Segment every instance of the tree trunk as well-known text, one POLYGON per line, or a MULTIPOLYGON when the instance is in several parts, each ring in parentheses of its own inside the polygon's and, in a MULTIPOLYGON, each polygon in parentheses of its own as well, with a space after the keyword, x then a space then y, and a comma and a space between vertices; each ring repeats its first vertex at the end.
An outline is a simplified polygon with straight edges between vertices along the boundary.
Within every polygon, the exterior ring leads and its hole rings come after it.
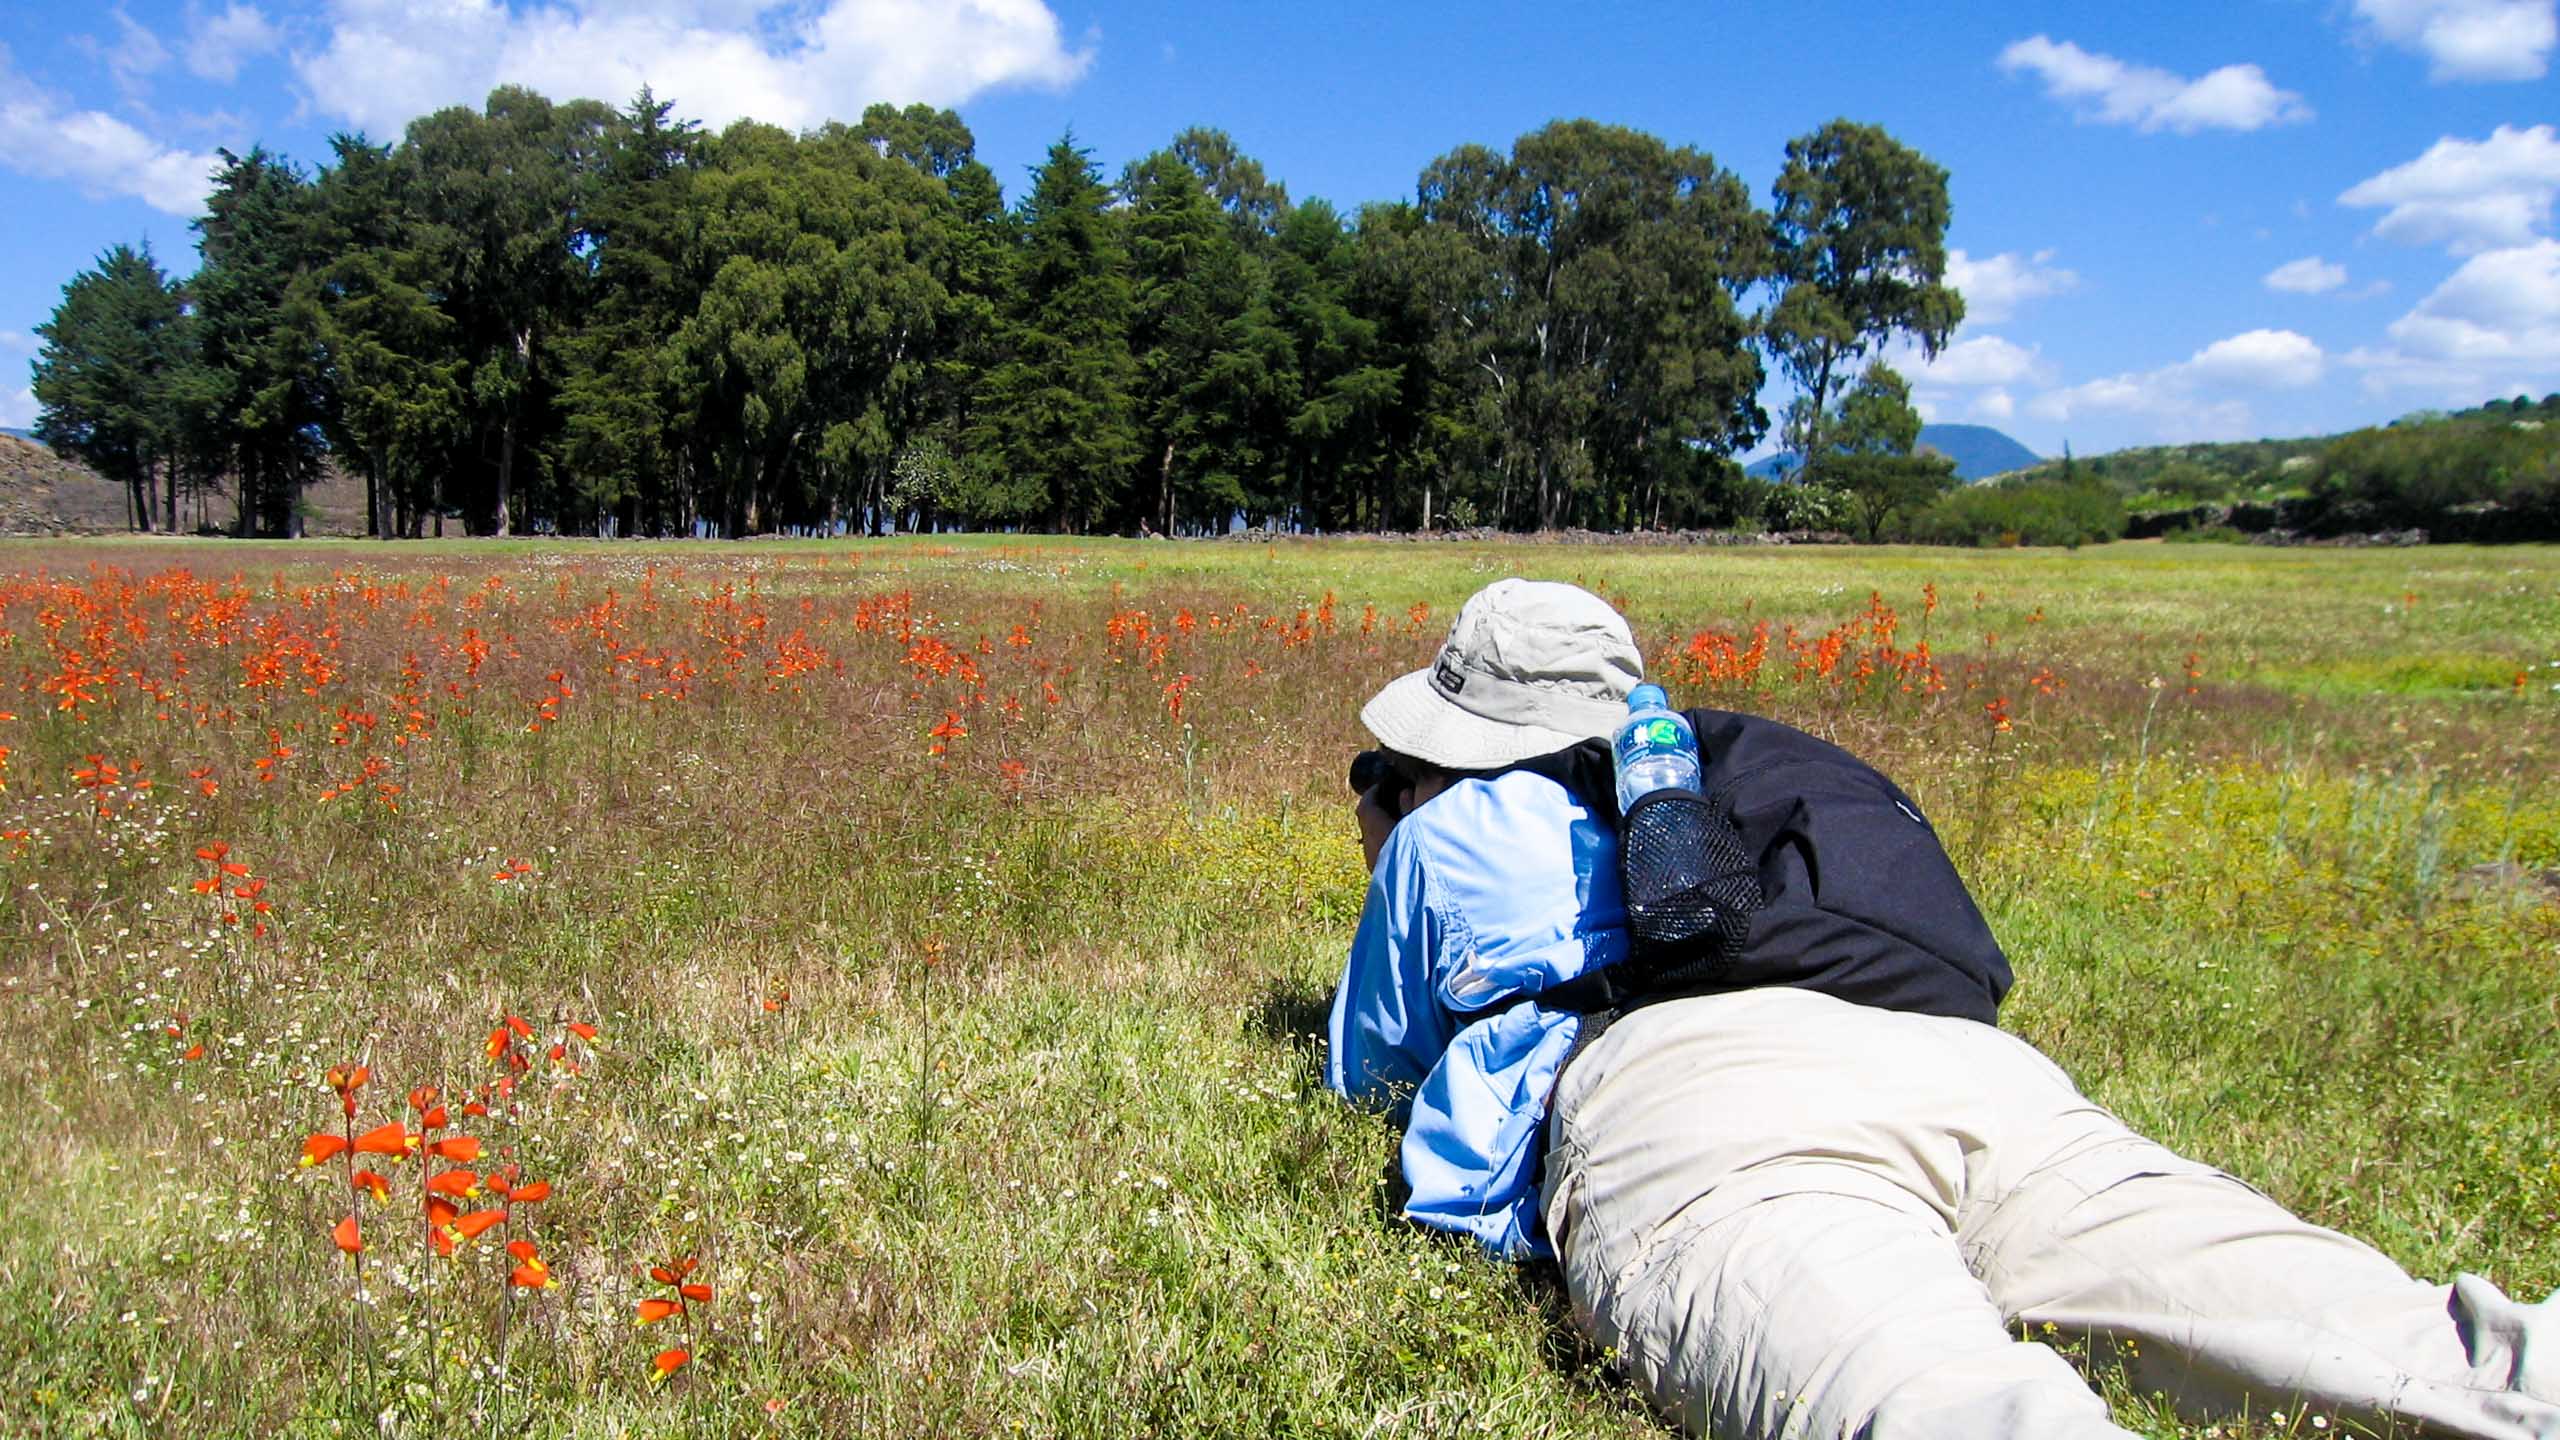
POLYGON ((1161 533, 1169 538, 1173 532, 1175 508, 1171 472, 1175 448, 1173 440, 1167 439, 1160 467, 1160 483, 1162 526, 1161 533))
POLYGON ((511 535, 511 476, 516 444, 516 421, 511 414, 502 424, 501 447, 496 486, 496 514, 493 535, 503 538, 511 535))
POLYGON ((177 465, 170 463, 163 466, 166 488, 166 503, 164 509, 170 532, 177 533, 181 528, 179 502, 177 465))
POLYGON ((1420 530, 1424 533, 1430 533, 1432 528, 1432 514, 1433 488, 1431 478, 1426 474, 1423 484, 1420 530))

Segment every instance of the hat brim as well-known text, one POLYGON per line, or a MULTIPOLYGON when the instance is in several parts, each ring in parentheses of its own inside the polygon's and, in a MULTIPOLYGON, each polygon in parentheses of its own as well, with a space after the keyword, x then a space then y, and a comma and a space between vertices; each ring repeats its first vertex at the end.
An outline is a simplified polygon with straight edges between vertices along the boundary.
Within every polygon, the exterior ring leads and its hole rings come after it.
POLYGON ((1606 734, 1600 731, 1576 733, 1530 724, 1497 722, 1469 712, 1446 698, 1432 682, 1432 671, 1425 669, 1403 675, 1382 688, 1360 711, 1361 722, 1387 748, 1451 770, 1489 770, 1557 751, 1606 734))

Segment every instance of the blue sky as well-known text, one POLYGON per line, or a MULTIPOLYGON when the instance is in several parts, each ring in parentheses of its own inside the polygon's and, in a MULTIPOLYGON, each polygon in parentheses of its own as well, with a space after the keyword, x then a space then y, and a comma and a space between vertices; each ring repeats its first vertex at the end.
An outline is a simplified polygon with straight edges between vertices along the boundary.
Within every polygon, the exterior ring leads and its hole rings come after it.
POLYGON ((1765 199, 1788 140, 1840 115, 1880 124, 1950 169, 1967 324, 1936 362, 1901 357, 1931 418, 1996 424, 2047 454, 2170 441, 2326 433, 2428 407, 2560 389, 2560 88, 2552 77, 2559 0, 2251 0, 2151 5, 1596 4, 1233 4, 1144 0, 141 0, 99 4, 20 0, 0 20, 0 426, 31 423, 26 367, 63 283, 111 243, 147 240, 174 270, 193 266, 191 217, 212 149, 260 143, 308 159, 340 128, 391 137, 412 117, 510 82, 621 101, 645 79, 691 116, 810 125, 884 99, 956 106, 1009 189, 1068 126, 1111 172, 1193 123, 1224 127, 1296 195, 1354 205, 1408 196, 1423 164, 1465 141, 1500 145, 1556 116, 1591 116, 1706 149, 1765 199))

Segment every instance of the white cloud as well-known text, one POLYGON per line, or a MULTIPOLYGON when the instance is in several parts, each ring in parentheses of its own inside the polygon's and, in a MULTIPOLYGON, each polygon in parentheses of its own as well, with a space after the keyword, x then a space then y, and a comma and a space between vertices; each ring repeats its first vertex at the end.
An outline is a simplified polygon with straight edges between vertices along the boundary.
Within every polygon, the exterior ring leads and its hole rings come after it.
POLYGON ((135 77, 151 75, 164 67, 169 58, 168 50, 151 30, 134 20, 120 4, 111 12, 118 25, 118 38, 109 51, 110 63, 121 75, 135 77))
POLYGON ((2043 79, 2048 97, 2075 103, 2082 118, 2108 123, 2129 124, 2146 133, 2166 129, 2185 135, 2208 129, 2253 131, 2270 125, 2308 121, 2314 113, 2298 93, 2276 88, 2257 64, 2229 64, 2192 80, 2158 68, 2133 64, 2040 34, 2007 46, 1996 62, 2004 72, 2031 71, 2043 79))
POLYGON ((717 127, 745 115, 796 129, 853 115, 870 100, 955 104, 991 89, 1012 86, 1064 87, 1082 76, 1093 61, 1092 49, 1067 49, 1056 16, 1042 0, 827 0, 812 6, 773 0, 568 0, 565 4, 518 8, 499 0, 328 0, 326 43, 294 55, 295 69, 318 109, 378 133, 394 134, 413 118, 450 104, 477 105, 496 84, 521 83, 556 99, 591 97, 618 104, 647 84, 687 115, 717 127))
POLYGON ((234 2, 218 14, 191 12, 186 58, 187 69, 199 77, 226 84, 236 80, 241 66, 247 61, 282 48, 283 35, 256 6, 234 2))
POLYGON ((14 69, 5 47, 0 47, 0 164, 32 177, 65 181, 92 199, 130 196, 172 215, 190 217, 199 213, 219 157, 167 147, 121 120, 99 111, 74 111, 30 83, 14 69))
POLYGON ((1977 396, 1972 408, 1975 415, 1989 420, 2004 421, 2012 419, 2016 412, 2015 400, 2007 390, 1994 388, 1977 396))
POLYGON ((2318 382, 2324 370, 2324 357, 2316 342, 2292 331, 2259 329, 2217 341, 2198 352, 2183 366, 2187 378, 2215 385, 2237 384, 2259 388, 2303 388, 2318 382))
POLYGON ((152 30, 138 22, 119 3, 107 13, 116 26, 116 35, 107 41, 86 33, 67 37, 70 47, 105 66, 126 101, 137 104, 148 91, 148 78, 166 65, 170 54, 152 30))
POLYGON ((2263 284, 2271 290, 2303 294, 2318 294, 2337 289, 2346 283, 2349 274, 2344 266, 2328 262, 2315 255, 2300 258, 2280 265, 2263 277, 2263 284))
POLYGON ((1924 359, 1915 347, 1904 349, 1888 361, 1915 383, 1962 387, 2005 385, 2038 378, 2045 370, 2039 351, 1994 335, 1983 335, 1955 343, 1941 350, 1934 359, 1924 359))
POLYGON ((2417 158, 2368 178, 2340 195, 2341 205, 2386 210, 2372 232, 2379 237, 2415 245, 2444 245, 2456 254, 2472 254, 2524 244, 2550 223, 2555 194, 2560 194, 2560 136, 2549 123, 2522 130, 2501 124, 2487 139, 2474 141, 2445 136, 2417 158))
POLYGON ((2529 245, 2473 256, 2411 311, 2388 327, 2388 334, 2406 356, 2481 371, 2525 367, 2544 372, 2560 369, 2560 241, 2545 239, 2529 245))
POLYGON ((12 390, 0 388, 0 427, 19 429, 31 429, 37 416, 37 406, 30 387, 22 387, 12 390))
POLYGON ((2431 78, 2438 81, 2519 81, 2537 79, 2546 73, 2549 55, 2560 40, 2560 21, 2555 21, 2555 0, 2355 0, 2355 11, 2375 38, 2429 57, 2431 78))
POLYGON ((1961 249, 1950 249, 1947 259, 1945 281, 1964 296, 1967 324, 1995 324, 2008 319, 2022 302, 2067 291, 2077 286, 2078 276, 2072 270, 2050 264, 2055 252, 2046 249, 2025 257, 2016 252, 2003 252, 1976 260, 1961 249))
POLYGON ((2096 413, 2150 417, 2165 436, 2199 439, 2241 437, 2251 430, 2251 413, 2246 401, 2229 393, 2234 390, 2300 389, 2320 381, 2327 360, 2315 342, 2294 332, 2260 329, 2216 341, 2182 362, 2146 372, 2129 372, 2039 394, 2026 408, 2038 418, 2058 422, 2096 413))
POLYGON ((0 352, 16 354, 32 354, 38 349, 38 342, 33 336, 25 332, 13 330, 0 330, 0 352))

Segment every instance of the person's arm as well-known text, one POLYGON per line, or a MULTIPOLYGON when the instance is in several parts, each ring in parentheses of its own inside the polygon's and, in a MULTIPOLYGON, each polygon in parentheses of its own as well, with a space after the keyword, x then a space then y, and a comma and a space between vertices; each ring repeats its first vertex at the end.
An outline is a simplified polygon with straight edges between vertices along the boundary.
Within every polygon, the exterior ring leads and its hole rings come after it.
POLYGON ((1327 1087, 1353 1100, 1385 1108, 1401 1126, 1413 1094, 1450 1044, 1455 1028, 1434 997, 1432 965, 1436 927, 1424 900, 1424 874, 1415 836, 1401 824, 1383 839, 1358 927, 1332 1007, 1326 1068, 1327 1087))

